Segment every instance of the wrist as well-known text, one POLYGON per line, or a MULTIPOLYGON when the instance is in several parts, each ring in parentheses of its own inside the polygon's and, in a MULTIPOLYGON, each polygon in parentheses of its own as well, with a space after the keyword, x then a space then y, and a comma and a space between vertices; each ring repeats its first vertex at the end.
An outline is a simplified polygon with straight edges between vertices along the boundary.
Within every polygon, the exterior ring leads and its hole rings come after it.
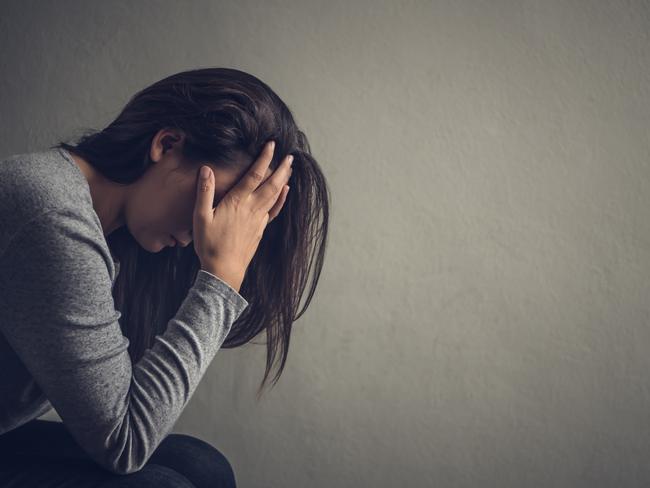
POLYGON ((219 267, 209 266, 201 266, 201 269, 217 277, 226 283, 232 288, 239 293, 239 292, 243 278, 239 273, 233 272, 219 267))

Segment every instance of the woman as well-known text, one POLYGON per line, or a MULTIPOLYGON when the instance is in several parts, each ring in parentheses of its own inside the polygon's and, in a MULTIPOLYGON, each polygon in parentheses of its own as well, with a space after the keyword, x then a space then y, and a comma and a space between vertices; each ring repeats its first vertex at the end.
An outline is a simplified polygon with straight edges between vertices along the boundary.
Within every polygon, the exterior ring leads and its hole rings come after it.
POLYGON ((279 353, 281 362, 272 384, 278 381, 286 361, 292 323, 306 311, 322 270, 329 218, 329 193, 324 175, 286 105, 266 84, 249 74, 229 68, 205 68, 178 73, 157 82, 134 95, 114 121, 101 131, 87 133, 74 145, 61 142, 45 151, 10 156, 0 163, 0 369, 0 486, 71 486, 235 486, 234 474, 225 456, 204 440, 170 432, 218 349, 244 345, 265 331, 267 338, 266 370, 257 398, 279 353), (53 406, 64 423, 36 419, 53 406), (303 310, 296 312, 313 265, 311 284, 303 310))

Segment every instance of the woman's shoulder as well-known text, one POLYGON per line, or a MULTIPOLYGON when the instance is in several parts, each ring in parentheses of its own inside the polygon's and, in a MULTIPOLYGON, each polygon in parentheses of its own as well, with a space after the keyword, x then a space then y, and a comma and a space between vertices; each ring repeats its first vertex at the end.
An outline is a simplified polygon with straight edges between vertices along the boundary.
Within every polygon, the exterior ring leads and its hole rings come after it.
POLYGON ((48 212, 59 210, 68 214, 73 213, 77 219, 84 219, 92 224, 96 224, 92 200, 87 182, 80 170, 62 149, 55 148, 35 152, 15 154, 0 159, 0 228, 4 230, 0 235, 0 253, 12 236, 26 223, 48 212))
MULTIPOLYGON (((60 204, 66 205, 75 203, 79 205, 88 204, 92 205, 88 184, 83 174, 71 158, 63 149, 55 148, 39 151, 15 154, 0 159, 0 197, 5 200, 3 204, 9 204, 14 200, 26 209, 43 207, 60 204)), ((0 209, 4 211, 7 207, 3 205, 0 209)))

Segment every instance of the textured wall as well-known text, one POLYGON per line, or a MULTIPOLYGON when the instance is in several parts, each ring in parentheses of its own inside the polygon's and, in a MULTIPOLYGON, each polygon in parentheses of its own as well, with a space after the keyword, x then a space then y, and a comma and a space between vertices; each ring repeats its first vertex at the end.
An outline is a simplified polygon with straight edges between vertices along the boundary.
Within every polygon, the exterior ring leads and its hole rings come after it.
POLYGON ((650 282, 650 136, 650 12, 644 1, 297 1, 68 1, 46 2, 3 0, 0 20, 1 112, 0 154, 41 149, 86 127, 100 127, 114 117, 133 92, 175 71, 205 66, 230 66, 248 71, 268 82, 293 109, 330 181, 333 199, 330 246, 320 286, 309 312, 296 323, 287 369, 277 387, 255 404, 254 391, 263 374, 264 346, 220 351, 175 429, 210 440, 230 458, 241 487, 547 487, 646 486, 650 483, 650 282))

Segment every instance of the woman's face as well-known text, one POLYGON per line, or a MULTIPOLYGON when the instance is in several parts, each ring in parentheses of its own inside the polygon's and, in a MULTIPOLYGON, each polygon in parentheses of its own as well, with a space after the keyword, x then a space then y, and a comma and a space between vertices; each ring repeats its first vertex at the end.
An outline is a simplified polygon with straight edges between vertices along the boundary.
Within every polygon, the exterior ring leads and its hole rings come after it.
MULTIPOLYGON (((154 163, 136 182, 132 183, 124 216, 130 232, 142 247, 152 252, 157 252, 168 246, 175 246, 174 237, 180 246, 185 247, 192 242, 193 215, 197 189, 197 182, 200 165, 192 164, 182 160, 181 148, 183 137, 162 129, 152 141, 151 158, 154 163)), ((247 168, 239 171, 220 168, 208 161, 201 163, 211 167, 215 177, 215 195, 213 208, 244 174, 247 168)), ((265 180, 273 172, 268 168, 265 180)))

